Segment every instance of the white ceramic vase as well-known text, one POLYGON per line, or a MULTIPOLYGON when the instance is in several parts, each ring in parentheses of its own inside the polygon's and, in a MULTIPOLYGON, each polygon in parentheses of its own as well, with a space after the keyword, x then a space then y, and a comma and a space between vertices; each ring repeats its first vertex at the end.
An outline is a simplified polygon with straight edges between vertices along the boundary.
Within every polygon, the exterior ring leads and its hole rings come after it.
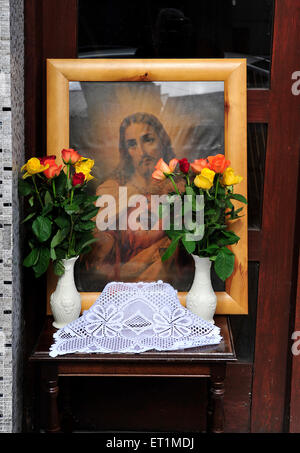
POLYGON ((217 297, 212 287, 211 280, 211 260, 207 257, 200 257, 192 254, 195 262, 195 271, 194 280, 191 288, 186 297, 186 307, 192 312, 196 314, 205 320, 214 324, 213 318, 216 308, 217 297))
POLYGON ((51 294, 50 303, 51 308, 54 319, 53 326, 58 329, 73 321, 79 317, 81 310, 81 297, 75 286, 74 275, 74 266, 78 256, 76 257, 62 260, 65 268, 65 271, 63 275, 59 277, 55 291, 51 294))

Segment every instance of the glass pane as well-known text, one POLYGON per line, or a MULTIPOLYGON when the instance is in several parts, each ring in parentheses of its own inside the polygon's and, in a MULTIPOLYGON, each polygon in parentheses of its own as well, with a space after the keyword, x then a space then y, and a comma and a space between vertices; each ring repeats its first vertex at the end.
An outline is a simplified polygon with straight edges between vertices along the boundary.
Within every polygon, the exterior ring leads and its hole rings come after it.
POLYGON ((261 123, 257 124, 249 123, 247 133, 248 163, 248 225, 250 229, 261 229, 263 197, 263 189, 265 166, 265 162, 267 138, 268 125, 261 123))
POLYGON ((83 58, 199 58, 247 58, 248 74, 248 88, 268 87, 270 71, 272 35, 274 0, 202 0, 197 2, 189 0, 167 2, 163 1, 153 2, 149 1, 143 2, 135 0, 130 2, 124 2, 113 0, 100 1, 96 0, 79 0, 78 37, 78 57, 83 58))
MULTIPOLYGON (((180 291, 188 291, 193 279, 194 267, 193 258, 180 249, 163 264, 161 258, 170 243, 164 232, 153 226, 157 215, 152 210, 154 198, 174 190, 169 180, 158 182, 153 180, 152 175, 156 162, 162 157, 167 163, 173 158, 187 157, 189 161, 224 152, 224 82, 202 82, 70 82, 70 146, 79 150, 84 156, 95 160, 93 174, 96 178, 91 183, 90 187, 96 195, 113 197, 114 204, 110 203, 106 211, 111 220, 101 217, 100 209, 96 219, 98 241, 92 247, 91 252, 82 258, 76 267, 77 288, 83 291, 100 291, 108 281, 152 281, 160 279, 170 283, 180 291), (129 202, 133 195, 141 197, 143 202, 141 228, 136 229, 136 223, 130 224, 134 206, 142 201, 129 202)), ((213 274, 213 286, 216 291, 224 291, 224 283, 213 274)))

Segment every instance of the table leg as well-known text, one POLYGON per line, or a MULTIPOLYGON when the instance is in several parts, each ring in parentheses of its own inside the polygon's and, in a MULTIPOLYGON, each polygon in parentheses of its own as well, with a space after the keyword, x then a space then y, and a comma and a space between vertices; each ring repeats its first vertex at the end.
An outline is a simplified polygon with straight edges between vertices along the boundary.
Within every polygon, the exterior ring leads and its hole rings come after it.
POLYGON ((58 408, 57 402, 57 398, 59 390, 58 383, 58 376, 56 367, 50 366, 43 366, 43 388, 45 392, 46 396, 46 405, 47 403, 46 412, 46 433, 55 433, 60 432, 60 426, 58 408))
POLYGON ((211 392, 211 382, 209 378, 208 383, 208 389, 207 394, 208 398, 207 403, 207 432, 211 432, 212 422, 213 408, 213 404, 211 392))
POLYGON ((215 433, 220 433, 224 432, 224 425, 225 421, 224 412, 224 401, 225 385, 224 385, 226 373, 226 364, 216 367, 212 367, 211 373, 210 384, 211 382, 210 391, 210 395, 208 407, 208 414, 209 428, 210 432, 215 433))
POLYGON ((73 429, 73 420, 71 400, 71 378, 66 376, 62 382, 62 379, 60 383, 61 395, 61 428, 64 433, 72 433, 73 429))

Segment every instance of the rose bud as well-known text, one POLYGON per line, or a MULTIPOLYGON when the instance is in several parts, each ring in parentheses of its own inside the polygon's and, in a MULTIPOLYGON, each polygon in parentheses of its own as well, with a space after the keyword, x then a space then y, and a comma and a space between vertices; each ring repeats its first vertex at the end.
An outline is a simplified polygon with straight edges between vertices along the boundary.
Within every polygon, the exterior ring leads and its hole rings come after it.
POLYGON ((180 171, 183 173, 187 174, 189 170, 190 164, 186 158, 182 158, 184 159, 180 159, 179 162, 180 171))
POLYGON ((80 160, 81 159, 81 155, 78 152, 73 149, 63 149, 61 153, 62 157, 63 160, 65 164, 74 164, 80 160))

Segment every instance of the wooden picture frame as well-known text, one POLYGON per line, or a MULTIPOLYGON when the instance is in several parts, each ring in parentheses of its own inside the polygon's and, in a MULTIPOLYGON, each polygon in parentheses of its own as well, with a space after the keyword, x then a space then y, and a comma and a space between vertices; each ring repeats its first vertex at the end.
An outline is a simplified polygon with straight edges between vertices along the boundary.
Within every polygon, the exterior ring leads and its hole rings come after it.
MULTIPOLYGON (((124 81, 128 82, 179 81, 224 81, 224 111, 225 157, 231 161, 231 165, 238 174, 243 175, 244 179, 239 185, 239 192, 247 198, 247 146, 246 137, 247 125, 246 110, 247 106, 246 97, 247 92, 246 79, 246 59, 149 59, 143 60, 129 59, 47 59, 47 155, 57 155, 57 161, 61 160, 60 153, 62 149, 69 147, 69 81, 104 81, 111 82, 124 81)), ((217 314, 248 314, 248 264, 247 209, 245 208, 243 217, 237 221, 232 222, 231 228, 240 238, 239 243, 234 246, 235 262, 235 268, 231 277, 226 280, 225 291, 217 292, 217 314)), ((85 292, 82 294, 82 310, 89 308, 96 299, 99 293, 85 292)), ((50 295, 55 289, 56 279, 51 269, 48 273, 47 285, 48 313, 50 313, 49 301, 50 295)), ((186 293, 178 293, 180 301, 184 306, 186 293)), ((243 205, 236 201, 236 206, 243 205)))

